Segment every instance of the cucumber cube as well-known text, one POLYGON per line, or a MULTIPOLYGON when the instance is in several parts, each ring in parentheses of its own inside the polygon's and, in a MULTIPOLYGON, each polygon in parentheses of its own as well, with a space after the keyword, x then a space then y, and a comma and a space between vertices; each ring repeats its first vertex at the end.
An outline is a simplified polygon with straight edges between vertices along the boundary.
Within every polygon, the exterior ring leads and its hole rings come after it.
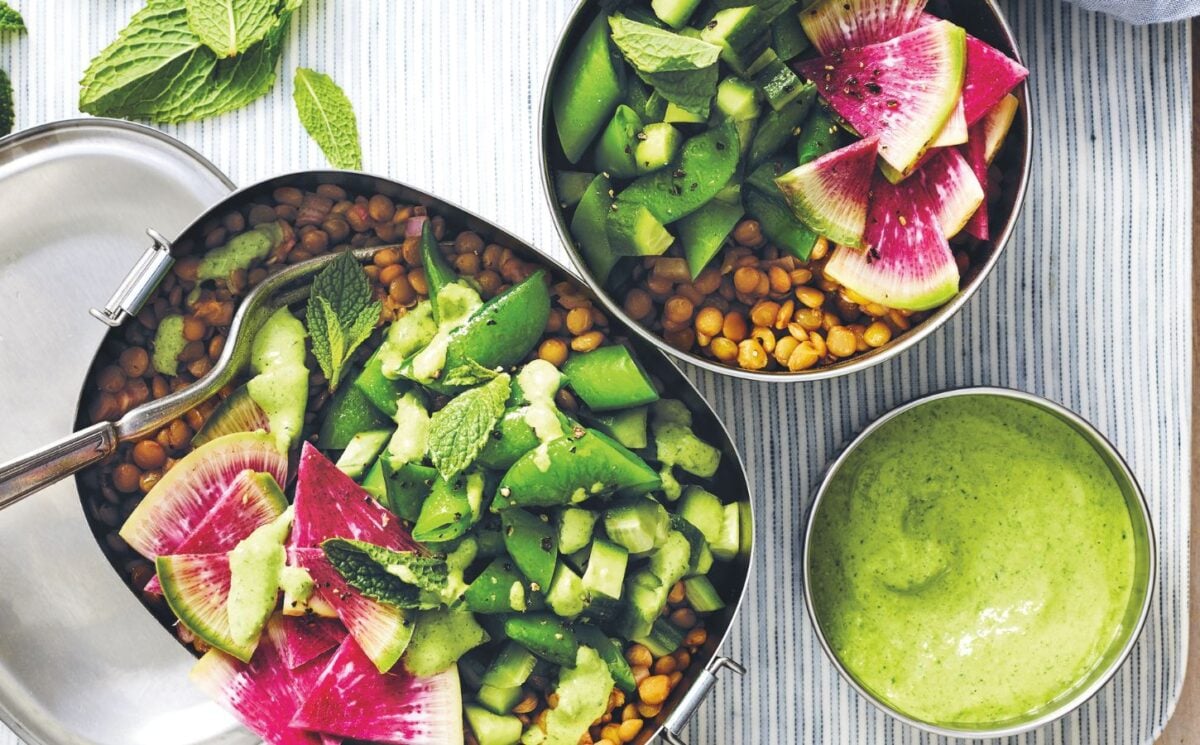
POLYGON ((699 5, 701 0, 651 0, 651 7, 658 18, 671 27, 677 30, 684 26, 699 5))
POLYGON ((638 172, 635 159, 634 150, 638 143, 637 136, 643 125, 641 118, 632 108, 623 104, 618 106, 612 118, 600 137, 595 150, 595 165, 597 170, 618 178, 633 178, 638 172))
POLYGON ((717 12, 701 32, 701 39, 705 41, 722 47, 721 58, 740 74, 746 73, 753 63, 768 49, 770 38, 767 20, 759 9, 753 5, 731 8, 717 12))
POLYGON ((647 173, 666 166, 676 157, 683 141, 682 134, 671 124, 664 122, 656 122, 646 126, 639 135, 635 153, 636 163, 639 173, 647 173))
POLYGON ((608 214, 605 227, 611 250, 617 254, 631 256, 654 256, 664 254, 674 241, 674 237, 667 231, 663 225, 646 206, 618 200, 614 205, 614 209, 608 214))
POLYGON ((621 597, 623 583, 628 563, 628 551, 624 548, 608 541, 598 539, 593 542, 586 570, 583 577, 583 587, 592 594, 615 599, 621 597))
POLYGON ((774 59, 761 70, 754 75, 754 81, 762 90, 768 101, 774 110, 778 111, 797 98, 804 89, 804 84, 795 73, 785 63, 778 59, 774 59))
POLYGON ((698 486, 691 486, 686 489, 680 502, 678 514, 698 529, 715 552, 714 544, 721 536, 725 518, 724 507, 717 496, 698 486))
POLYGON ((670 101, 666 108, 664 116, 664 121, 668 123, 699 124, 707 122, 707 117, 685 109, 670 101))
POLYGON ((564 554, 572 554, 588 545, 591 540, 593 530, 598 516, 592 511, 574 507, 568 507, 559 511, 556 518, 559 538, 559 551, 564 554))
POLYGON ((392 431, 385 429, 359 432, 352 438, 339 458, 336 464, 339 469, 352 479, 359 479, 366 471, 368 465, 375 461, 377 457, 391 437, 392 431))
POLYGON ((560 561, 558 565, 546 596, 547 605, 558 615, 565 618, 573 618, 582 612, 587 603, 586 593, 581 578, 569 567, 565 563, 560 561))
POLYGON ((479 745, 512 745, 520 740, 523 727, 521 720, 517 716, 506 714, 497 714, 482 707, 468 704, 463 708, 469 726, 479 745))
POLYGON ((685 595, 693 610, 699 613, 715 611, 725 607, 725 603, 710 580, 706 576, 688 577, 684 581, 685 595))
POLYGON ((736 503, 724 505, 720 531, 716 540, 711 542, 711 549, 715 558, 724 561, 730 561, 737 556, 740 546, 741 524, 740 510, 736 503))
POLYGON ((757 118, 760 113, 757 88, 752 84, 740 78, 732 76, 722 80, 717 89, 716 102, 718 110, 727 118, 736 122, 751 120, 757 118))

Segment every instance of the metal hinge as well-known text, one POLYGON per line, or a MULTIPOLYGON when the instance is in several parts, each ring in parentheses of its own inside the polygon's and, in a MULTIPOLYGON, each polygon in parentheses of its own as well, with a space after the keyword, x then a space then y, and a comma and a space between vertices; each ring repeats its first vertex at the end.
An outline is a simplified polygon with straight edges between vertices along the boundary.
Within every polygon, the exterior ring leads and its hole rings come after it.
POLYGON ((662 737, 672 745, 687 745, 680 735, 696 710, 705 699, 717 681, 716 673, 723 669, 728 669, 745 676, 746 668, 732 659, 717 655, 709 666, 705 668, 663 725, 662 737))
POLYGON ((91 315, 111 327, 118 327, 129 317, 137 314, 174 263, 170 242, 157 231, 151 228, 146 231, 154 243, 145 250, 103 309, 90 308, 91 315))

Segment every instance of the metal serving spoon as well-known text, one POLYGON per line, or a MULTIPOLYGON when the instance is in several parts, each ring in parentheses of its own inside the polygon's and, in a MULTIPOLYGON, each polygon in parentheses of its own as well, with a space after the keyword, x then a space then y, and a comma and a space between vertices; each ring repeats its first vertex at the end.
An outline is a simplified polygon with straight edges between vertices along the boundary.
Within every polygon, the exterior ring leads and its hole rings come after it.
MULTIPOLYGON (((307 299, 312 278, 338 254, 330 254, 295 264, 267 278, 245 297, 234 317, 229 332, 230 339, 213 369, 187 388, 130 410, 118 420, 100 422, 0 466, 0 511, 23 498, 110 455, 121 443, 145 437, 213 396, 248 365, 253 337, 270 315, 280 308, 307 299)), ((110 308, 92 313, 109 325, 117 326, 130 312, 110 302, 110 308)), ((133 312, 149 295, 170 265, 166 260, 153 282, 134 289, 138 299, 133 312)), ((354 250, 354 256, 360 260, 369 260, 380 250, 402 248, 399 243, 354 250)), ((164 250, 165 240, 151 232, 156 244, 135 267, 132 277, 152 258, 150 252, 164 250)), ((131 289, 126 282, 114 298, 131 289)))

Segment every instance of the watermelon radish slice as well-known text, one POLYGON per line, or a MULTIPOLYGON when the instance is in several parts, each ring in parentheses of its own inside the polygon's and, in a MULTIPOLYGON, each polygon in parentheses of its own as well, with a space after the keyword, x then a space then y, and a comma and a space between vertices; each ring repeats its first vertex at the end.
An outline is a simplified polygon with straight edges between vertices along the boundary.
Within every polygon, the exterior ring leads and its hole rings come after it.
POLYGON ((775 179, 776 183, 795 215, 817 233, 836 243, 861 248, 866 221, 869 192, 877 156, 878 138, 868 138, 827 154, 817 159, 802 165, 775 179))
POLYGON ((319 734, 292 727, 290 723, 303 699, 319 674, 308 674, 310 681, 304 681, 286 667, 278 649, 267 636, 247 665, 216 649, 208 651, 193 668, 189 677, 201 690, 235 715, 243 725, 270 745, 327 745, 319 734))
MULTIPOLYGON (((963 90, 964 112, 968 126, 973 125, 1017 86, 1028 77, 1029 70, 999 50, 971 35, 966 36, 966 57, 963 90)), ((923 13, 919 21, 921 27, 931 26, 944 21, 933 14, 923 13)))
POLYGON ((843 51, 797 64, 795 69, 815 83, 818 91, 836 112, 864 137, 879 136, 879 157, 900 172, 909 173, 920 156, 939 135, 954 111, 962 89, 965 54, 965 31, 951 23, 944 21, 912 31, 889 41, 843 51))
POLYGON ((864 46, 888 40, 907 33, 917 27, 921 20, 926 0, 820 0, 800 13, 801 25, 816 49, 824 56, 847 48, 864 46))
MULTIPOLYGON (((984 186, 985 198, 989 186, 988 173, 988 163, 986 157, 986 138, 982 136, 975 136, 968 140, 968 143, 961 148, 978 182, 984 186)), ((990 224, 987 205, 985 200, 975 211, 963 228, 966 233, 981 240, 987 240, 990 236, 990 224)))
POLYGON ((456 665, 438 675, 421 678, 415 677, 401 666, 391 673, 379 674, 369 658, 353 639, 346 639, 291 722, 293 727, 324 732, 352 739, 395 745, 447 745, 464 741, 461 687, 456 665))
POLYGON ((984 190, 972 167, 956 148, 945 148, 934 151, 934 156, 912 176, 920 185, 933 203, 936 217, 945 237, 949 238, 959 233, 984 201, 984 190))
POLYGON ((931 309, 944 303, 958 292, 959 272, 948 243, 940 227, 934 205, 922 185, 911 179, 894 186, 881 176, 875 179, 865 235, 869 247, 865 252, 845 247, 837 247, 825 265, 825 275, 868 300, 893 308, 917 311, 931 309))
POLYGON ((220 403, 191 441, 192 447, 198 447, 220 436, 241 432, 270 431, 269 419, 266 413, 250 396, 247 388, 244 384, 220 403))
POLYGON ((960 97, 948 121, 932 144, 931 148, 947 147, 962 144, 967 141, 969 134, 965 116, 965 108, 961 97, 960 97))
POLYGON ((1014 120, 1019 106, 1019 100, 1014 96, 1009 94, 984 115, 978 122, 971 127, 971 136, 982 139, 984 143, 984 160, 989 165, 993 162, 1003 145, 1014 120))
POLYGON ((346 630, 338 620, 323 618, 313 615, 297 617, 281 616, 273 617, 266 628, 288 669, 295 669, 320 657, 341 644, 347 636, 346 630))
POLYGON ((310 443, 305 442, 301 453, 295 495, 295 520, 289 547, 315 548, 325 540, 336 537, 356 539, 400 551, 417 551, 419 547, 397 517, 381 505, 310 443))
MULTIPOLYGON (((200 522, 193 533, 174 549, 175 553, 184 554, 223 553, 231 550, 257 528, 281 516, 288 505, 286 497, 270 474, 247 470, 238 474, 210 512, 200 522)), ((161 595, 161 586, 156 575, 146 585, 144 592, 154 595, 161 595)))
POLYGON ((192 451, 163 476, 131 514, 120 530, 121 537, 135 550, 146 558, 154 559, 161 555, 175 553, 180 545, 195 532, 204 518, 214 507, 240 473, 245 470, 268 473, 279 483, 284 483, 287 475, 287 457, 277 449, 274 438, 264 433, 240 433, 220 437, 192 451))
POLYGON ((230 627, 227 605, 231 583, 230 559, 227 553, 186 554, 157 557, 156 569, 162 584, 163 596, 171 610, 187 628, 206 643, 244 662, 250 661, 258 643, 257 638, 245 644, 236 641, 230 627))
POLYGON ((305 548, 294 548, 289 551, 289 563, 307 570, 315 583, 315 594, 334 608, 350 635, 373 662, 379 673, 383 673, 393 668, 407 647, 415 626, 401 610, 378 602, 365 596, 347 582, 328 560, 321 549, 305 548))

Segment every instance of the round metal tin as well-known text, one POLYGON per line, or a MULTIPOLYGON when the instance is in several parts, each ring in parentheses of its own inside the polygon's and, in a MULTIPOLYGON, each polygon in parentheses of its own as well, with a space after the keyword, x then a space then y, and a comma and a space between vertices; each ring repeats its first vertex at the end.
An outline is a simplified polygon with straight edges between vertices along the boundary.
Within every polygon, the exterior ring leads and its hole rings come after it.
MULTIPOLYGON (((912 348, 949 320, 976 292, 992 270, 1013 234, 1026 194, 1032 156, 1032 124, 1028 83, 1022 83, 1014 92, 1020 102, 1019 112, 995 165, 1003 175, 1003 185, 992 215, 1000 218, 988 254, 971 266, 957 295, 912 329, 884 346, 837 363, 800 372, 762 372, 729 366, 695 353, 681 351, 670 346, 664 339, 628 316, 621 304, 607 292, 591 271, 575 243, 562 208, 558 205, 553 180, 553 169, 568 166, 558 149, 550 99, 558 66, 575 47, 594 14, 594 9, 604 4, 599 0, 581 0, 572 12, 562 32, 544 77, 538 117, 540 174, 544 193, 560 238, 579 275, 599 298, 610 315, 619 318, 650 344, 683 361, 723 375, 772 382, 792 382, 832 378, 868 368, 912 348)), ((1015 36, 995 0, 974 0, 966 2, 931 4, 931 10, 963 26, 967 31, 1021 61, 1015 36)))
POLYGON ((900 721, 931 733, 947 737, 982 739, 1009 737, 1037 729, 1062 717, 1081 706, 1109 682, 1130 654, 1146 621, 1157 577, 1157 547, 1150 511, 1143 492, 1131 470, 1114 446, 1091 424, 1070 410, 1045 398, 1017 390, 992 387, 971 387, 945 391, 921 398, 896 408, 874 421, 855 438, 828 467, 808 513, 804 535, 802 560, 805 607, 824 652, 843 678, 862 696, 877 708, 900 721), (816 515, 834 476, 853 452, 884 425, 907 412, 937 400, 961 396, 988 396, 1009 398, 1035 406, 1065 422, 1090 444, 1107 464, 1123 493, 1133 526, 1136 562, 1134 584, 1117 643, 1110 644, 1089 674, 1085 682, 1022 718, 999 723, 991 728, 963 729, 937 725, 912 718, 897 710, 868 690, 847 670, 829 644, 815 610, 810 583, 811 537, 816 515))
MULTIPOLYGON (((0 327, 0 462, 72 432, 79 393, 91 360, 109 328, 89 315, 89 309, 103 305, 150 242, 144 231, 153 226, 171 238, 232 189, 232 183, 203 157, 153 128, 96 118, 41 125, 0 140, 0 296, 7 300, 0 327)), ((233 730, 233 721, 189 685, 186 675, 193 659, 161 631, 105 561, 82 512, 74 480, 65 480, 0 514, 0 718, 24 740, 37 745, 184 745, 201 742, 250 742, 223 734, 233 730)))

